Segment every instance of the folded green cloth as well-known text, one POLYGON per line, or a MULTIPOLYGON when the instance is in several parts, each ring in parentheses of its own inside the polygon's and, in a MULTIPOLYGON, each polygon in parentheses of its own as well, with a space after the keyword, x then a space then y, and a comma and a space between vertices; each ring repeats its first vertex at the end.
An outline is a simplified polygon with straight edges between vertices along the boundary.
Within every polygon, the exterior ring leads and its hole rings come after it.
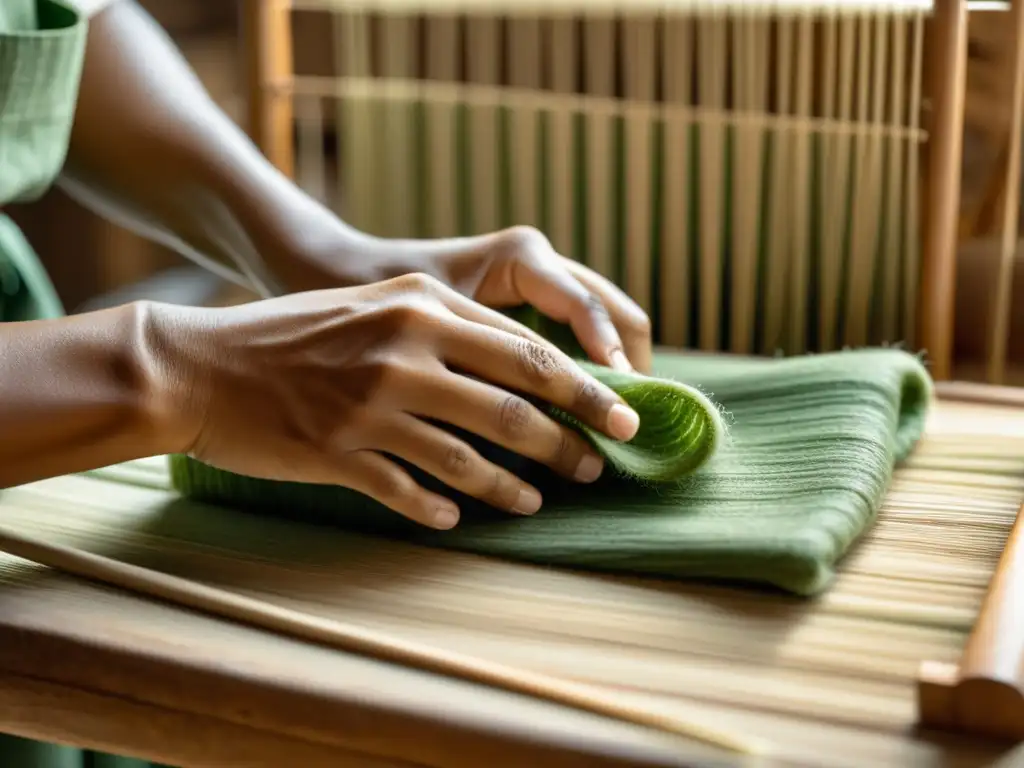
POLYGON ((545 506, 535 517, 521 518, 499 513, 456 495, 463 508, 463 521, 452 531, 429 531, 347 489, 256 480, 226 473, 180 455, 172 458, 172 481, 179 491, 195 499, 373 534, 397 536, 426 544, 558 566, 648 575, 767 583, 804 596, 819 592, 830 583, 837 562, 871 523, 883 499, 896 462, 908 454, 923 431, 933 383, 918 357, 895 349, 871 349, 785 359, 752 360, 715 356, 659 354, 655 360, 655 375, 669 383, 591 368, 641 411, 641 431, 628 447, 595 440, 612 468, 601 481, 589 487, 558 480, 537 465, 475 440, 490 456, 537 483, 545 494, 545 506))

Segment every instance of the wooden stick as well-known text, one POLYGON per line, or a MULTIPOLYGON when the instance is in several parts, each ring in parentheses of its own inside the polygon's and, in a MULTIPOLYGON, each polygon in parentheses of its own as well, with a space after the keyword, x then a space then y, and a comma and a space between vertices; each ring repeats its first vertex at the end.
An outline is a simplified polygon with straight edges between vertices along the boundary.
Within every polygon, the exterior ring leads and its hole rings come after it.
MULTIPOLYGON (((350 77, 340 80, 318 76, 297 76, 273 84, 270 88, 296 96, 315 96, 383 102, 424 100, 433 103, 465 104, 471 107, 506 107, 552 111, 566 108, 567 96, 563 93, 519 88, 486 83, 421 82, 399 78, 350 77)), ((664 117, 719 126, 738 126, 768 130, 795 130, 854 136, 882 135, 888 138, 924 142, 928 137, 927 131, 890 122, 881 125, 834 118, 815 117, 729 109, 725 107, 646 101, 589 93, 581 93, 571 98, 571 105, 584 115, 664 117)))
POLYGON ((989 405, 1000 405, 1024 408, 1024 388, 1004 386, 996 386, 971 382, 954 381, 936 382, 936 393, 939 398, 949 401, 970 402, 989 405))
MULTIPOLYGON (((486 0, 350 0, 343 0, 346 10, 356 9, 386 12, 423 12, 442 13, 456 11, 474 15, 499 17, 510 10, 523 15, 553 11, 557 13, 593 11, 597 13, 616 12, 622 8, 621 0, 561 0, 554 4, 547 0, 515 0, 509 5, 486 0)), ((690 14, 712 10, 718 12, 732 12, 738 10, 774 15, 780 13, 797 13, 807 10, 806 0, 633 0, 628 7, 635 12, 652 11, 673 14, 690 14)), ((820 6, 848 15, 872 11, 899 12, 930 11, 933 0, 825 0, 820 6)), ((338 0, 291 0, 295 8, 306 10, 334 9, 341 5, 338 0)), ((1003 10, 1009 5, 996 0, 973 0, 968 6, 977 5, 979 10, 1003 10)))

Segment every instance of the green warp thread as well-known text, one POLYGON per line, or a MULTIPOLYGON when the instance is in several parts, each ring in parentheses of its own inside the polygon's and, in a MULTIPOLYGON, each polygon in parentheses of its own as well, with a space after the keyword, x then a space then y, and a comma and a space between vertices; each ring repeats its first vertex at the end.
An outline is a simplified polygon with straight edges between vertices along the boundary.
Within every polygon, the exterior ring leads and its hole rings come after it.
MULTIPOLYGON (((521 518, 498 512, 448 489, 420 473, 414 473, 426 486, 450 493, 461 505, 464 518, 453 531, 425 530, 350 489, 259 480, 227 473, 183 456, 170 457, 173 486, 191 499, 314 524, 325 524, 359 533, 396 537, 423 544, 555 566, 660 577, 709 579, 767 584, 802 595, 817 594, 829 584, 840 559, 871 524, 883 500, 896 463, 906 457, 922 433, 932 393, 932 382, 918 357, 896 349, 871 349, 763 361, 715 356, 656 354, 653 377, 640 377, 583 364, 641 412, 641 432, 628 444, 619 444, 589 430, 555 409, 553 415, 582 432, 605 455, 610 470, 595 484, 585 486, 560 480, 536 464, 465 434, 483 454, 538 485, 545 495, 545 507, 534 517, 521 518)), ((579 352, 557 330, 526 319, 574 355, 579 352)))

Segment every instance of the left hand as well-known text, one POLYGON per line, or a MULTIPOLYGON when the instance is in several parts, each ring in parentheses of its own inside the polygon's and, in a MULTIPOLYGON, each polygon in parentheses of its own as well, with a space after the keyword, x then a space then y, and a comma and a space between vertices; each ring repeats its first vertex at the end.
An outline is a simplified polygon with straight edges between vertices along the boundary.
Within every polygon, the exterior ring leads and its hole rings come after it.
POLYGON ((448 254, 433 256, 448 264, 442 272, 451 286, 487 306, 497 308, 528 304, 553 320, 570 325, 583 348, 594 362, 622 370, 634 369, 644 373, 650 373, 652 353, 651 323, 648 317, 639 306, 610 281, 579 263, 557 254, 544 234, 530 227, 516 227, 488 235, 463 241, 448 254))
POLYGON ((570 325, 583 349, 594 362, 618 369, 650 373, 652 358, 651 322, 643 310, 612 282, 583 265, 557 253, 543 234, 531 227, 516 227, 489 234, 464 238, 411 240, 377 238, 348 230, 339 235, 335 218, 323 232, 305 227, 306 242, 283 249, 294 257, 281 260, 294 277, 284 281, 287 292, 368 284, 410 273, 423 273, 437 279, 466 296, 496 310, 528 304, 552 320, 570 325))

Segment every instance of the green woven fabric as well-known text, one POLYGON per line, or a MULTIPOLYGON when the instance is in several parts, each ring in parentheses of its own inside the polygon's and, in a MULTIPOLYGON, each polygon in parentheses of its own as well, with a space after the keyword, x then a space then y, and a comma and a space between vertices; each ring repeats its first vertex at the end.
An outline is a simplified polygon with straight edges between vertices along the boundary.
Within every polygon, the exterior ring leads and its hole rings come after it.
MULTIPOLYGON (((678 394, 705 415, 676 422, 678 427, 706 424, 699 440, 679 440, 675 449, 692 453, 694 461, 677 463, 678 472, 659 473, 620 465, 592 487, 559 481, 540 468, 478 441, 486 453, 540 485, 547 504, 534 518, 510 517, 454 494, 463 505, 463 521, 451 532, 426 531, 349 489, 264 481, 226 473, 187 457, 170 457, 174 486, 189 497, 257 512, 457 549, 551 565, 669 577, 721 579, 768 584, 802 595, 813 595, 828 586, 838 561, 871 523, 883 499, 896 462, 908 454, 922 432, 932 391, 931 380, 918 357, 893 349, 873 349, 794 358, 757 360, 704 356, 657 355, 655 375, 686 384, 678 394), (720 407, 729 432, 717 429, 720 407), (693 388, 709 394, 712 400, 692 397, 693 388)), ((644 458, 649 432, 663 433, 662 413, 646 410, 632 459, 644 458)), ((598 375, 624 394, 637 381, 598 369, 598 375)), ((659 438, 646 456, 662 467, 666 442, 659 438)), ((660 398, 660 408, 678 408, 674 398, 660 398)))

